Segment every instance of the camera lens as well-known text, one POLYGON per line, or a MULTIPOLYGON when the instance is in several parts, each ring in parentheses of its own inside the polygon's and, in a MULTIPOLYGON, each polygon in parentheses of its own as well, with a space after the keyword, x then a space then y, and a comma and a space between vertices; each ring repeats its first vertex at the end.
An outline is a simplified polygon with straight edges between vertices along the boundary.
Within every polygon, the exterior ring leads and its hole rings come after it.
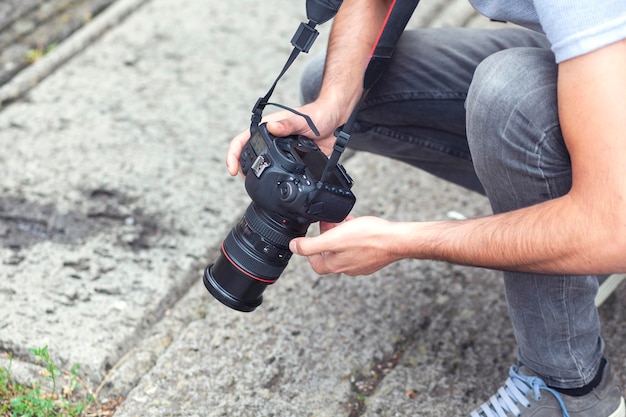
POLYGON ((205 269, 203 280, 205 286, 215 298, 230 308, 245 312, 254 311, 262 302, 262 294, 266 287, 277 280, 287 265, 292 254, 288 248, 289 241, 296 237, 304 236, 310 223, 302 224, 261 208, 251 203, 243 216, 227 236, 222 244, 221 253, 216 262, 205 269))

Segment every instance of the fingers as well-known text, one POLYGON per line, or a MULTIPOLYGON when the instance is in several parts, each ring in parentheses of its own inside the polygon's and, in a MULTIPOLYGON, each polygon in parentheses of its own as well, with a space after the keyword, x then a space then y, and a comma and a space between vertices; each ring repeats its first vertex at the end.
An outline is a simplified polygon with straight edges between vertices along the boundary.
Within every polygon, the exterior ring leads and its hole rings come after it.
POLYGON ((314 271, 320 275, 331 274, 337 274, 341 273, 350 276, 354 276, 362 274, 360 267, 351 267, 350 263, 346 263, 346 259, 339 253, 325 251, 323 252, 307 256, 309 263, 314 271))
POLYGON ((289 117, 283 119, 275 120, 270 119, 267 123, 267 130, 273 135, 277 137, 283 137, 300 134, 313 139, 315 138, 308 125, 304 119, 300 120, 300 116, 289 115, 289 117))
POLYGON ((301 242, 307 241, 312 238, 298 238, 300 239, 295 239, 290 242, 290 250, 295 254, 306 256, 313 270, 318 274, 322 275, 336 272, 331 265, 335 253, 327 251, 320 252, 310 251, 309 248, 302 250, 301 242))
MULTIPOLYGON (((240 165, 239 160, 243 149, 250 137, 250 130, 245 130, 232 139, 229 145, 226 158, 226 164, 228 171, 231 176, 236 176, 240 169, 240 165)), ((288 119, 281 119, 268 122, 267 126, 269 132, 275 136, 280 137, 287 136, 295 132, 299 128, 288 119)), ((270 117, 278 117, 278 115, 274 115, 270 117)))
POLYGON ((289 249, 295 254, 303 256, 311 256, 328 250, 328 245, 324 243, 324 235, 320 235, 315 237, 310 237, 296 238, 291 240, 289 244, 289 249))
MULTIPOLYGON (((334 143, 333 131, 336 127, 337 122, 336 117, 325 117, 323 125, 318 121, 317 127, 322 135, 316 138, 305 119, 301 116, 285 110, 265 116, 262 121, 267 122, 268 131, 273 135, 277 137, 283 137, 295 134, 300 134, 315 140, 323 151, 328 155, 332 152, 332 146, 334 143)), ((236 176, 240 169, 239 158, 243 148, 250 137, 250 130, 245 130, 231 140, 227 153, 226 160, 227 169, 230 175, 236 176)), ((295 109, 305 114, 309 115, 312 119, 316 119, 315 115, 320 114, 320 109, 325 109, 325 105, 312 103, 295 109)))
POLYGON ((324 140, 330 138, 334 141, 333 132, 337 125, 336 117, 329 116, 327 108, 322 104, 315 102, 293 109, 309 117, 319 131, 319 136, 315 135, 307 121, 302 115, 296 114, 289 111, 284 111, 272 114, 265 118, 269 132, 278 137, 283 137, 294 134, 302 135, 316 141, 324 140), (323 115, 322 119, 317 116, 323 115))
POLYGON ((352 220, 356 217, 352 215, 348 215, 342 222, 338 223, 333 223, 321 221, 319 223, 320 233, 324 233, 348 221, 352 220))
POLYGON ((390 242, 394 242, 394 234, 399 228, 392 228, 390 222, 376 217, 368 216, 357 218, 351 216, 339 224, 319 224, 324 229, 331 227, 318 236, 296 238, 291 240, 289 248, 295 254, 307 257, 313 269, 319 274, 340 273, 352 276, 363 275, 368 275, 401 258, 392 249, 390 242))
POLYGON ((269 132, 273 135, 277 137, 282 137, 287 136, 294 133, 294 128, 291 122, 286 119, 281 120, 271 121, 267 121, 267 128, 269 132))
POLYGON ((331 268, 329 267, 328 262, 330 256, 333 254, 329 252, 322 252, 322 253, 314 255, 308 257, 309 262, 312 268, 317 274, 322 275, 328 274, 333 272, 331 268))
POLYGON ((356 217, 349 215, 343 222, 339 223, 319 222, 321 234, 317 236, 296 238, 292 239, 289 244, 289 249, 295 254, 308 257, 309 261, 316 273, 323 274, 337 272, 336 268, 337 254, 335 251, 341 251, 340 247, 334 244, 336 238, 332 230, 348 221, 352 220, 356 217))
POLYGON ((289 249, 292 253, 303 256, 307 256, 303 251, 301 248, 301 242, 308 238, 294 238, 296 239, 292 239, 289 243, 289 249))
POLYGON ((315 237, 311 237, 297 238, 292 240, 289 245, 290 250, 295 254, 307 257, 310 264, 313 270, 320 275, 340 272, 336 263, 336 253, 328 250, 328 244, 323 242, 322 235, 315 237))
POLYGON ((226 163, 228 171, 231 176, 236 176, 240 170, 239 159, 243 148, 248 140, 250 136, 249 131, 247 130, 242 132, 238 135, 230 142, 226 158, 226 163))

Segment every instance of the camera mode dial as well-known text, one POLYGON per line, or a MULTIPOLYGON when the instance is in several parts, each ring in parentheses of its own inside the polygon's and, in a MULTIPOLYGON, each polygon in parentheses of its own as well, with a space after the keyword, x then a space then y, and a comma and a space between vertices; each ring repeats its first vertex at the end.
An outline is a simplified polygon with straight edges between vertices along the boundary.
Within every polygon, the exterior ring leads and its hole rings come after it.
POLYGON ((290 202, 294 201, 297 197, 298 193, 298 188, 295 183, 290 181, 286 181, 279 184, 279 189, 280 197, 281 201, 286 202, 290 202))

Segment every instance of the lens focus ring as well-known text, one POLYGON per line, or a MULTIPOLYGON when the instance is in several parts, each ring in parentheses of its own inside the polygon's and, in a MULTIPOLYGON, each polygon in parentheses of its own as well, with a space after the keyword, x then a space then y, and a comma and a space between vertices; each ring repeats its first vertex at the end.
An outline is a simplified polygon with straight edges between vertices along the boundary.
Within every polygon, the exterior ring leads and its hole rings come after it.
POLYGON ((277 246, 284 247, 288 247, 289 241, 296 236, 291 234, 285 234, 284 231, 279 231, 273 228, 253 211, 252 206, 250 206, 246 212, 245 218, 250 228, 255 232, 271 242, 272 243, 277 246))

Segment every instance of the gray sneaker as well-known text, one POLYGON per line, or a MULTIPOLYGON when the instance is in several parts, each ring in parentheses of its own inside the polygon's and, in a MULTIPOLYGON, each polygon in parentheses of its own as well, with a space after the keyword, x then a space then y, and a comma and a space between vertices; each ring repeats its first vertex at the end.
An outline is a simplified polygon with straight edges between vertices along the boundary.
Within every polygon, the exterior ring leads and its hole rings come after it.
POLYGON ((564 395, 549 387, 527 367, 511 367, 508 378, 502 388, 487 402, 471 413, 469 417, 613 417, 626 417, 626 409, 621 390, 613 374, 609 362, 605 366, 602 381, 591 393, 578 397, 564 395))

